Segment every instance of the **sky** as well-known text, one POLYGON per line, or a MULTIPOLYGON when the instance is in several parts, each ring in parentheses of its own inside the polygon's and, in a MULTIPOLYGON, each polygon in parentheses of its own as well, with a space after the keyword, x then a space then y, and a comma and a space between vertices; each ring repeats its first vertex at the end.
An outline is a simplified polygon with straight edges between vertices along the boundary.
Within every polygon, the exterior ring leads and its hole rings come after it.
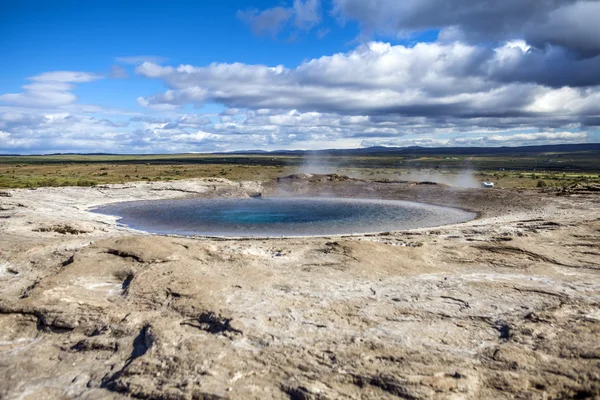
POLYGON ((0 10, 0 154, 39 154, 63 152, 158 153, 211 152, 250 150, 354 148, 374 146, 425 146, 429 147, 506 146, 600 142, 600 0, 224 0, 220 1, 2 0, 0 10))

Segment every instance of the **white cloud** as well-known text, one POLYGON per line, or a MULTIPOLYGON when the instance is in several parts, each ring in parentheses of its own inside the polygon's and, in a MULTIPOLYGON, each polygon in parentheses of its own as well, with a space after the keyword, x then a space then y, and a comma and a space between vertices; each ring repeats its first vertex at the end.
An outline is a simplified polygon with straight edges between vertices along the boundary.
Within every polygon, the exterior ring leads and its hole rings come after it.
MULTIPOLYGON (((149 115, 76 103, 75 85, 100 79, 99 75, 84 72, 62 71, 47 72, 30 78, 22 93, 0 95, 0 120, 1 152, 95 151, 142 152, 224 151, 257 148, 268 150, 301 148, 308 149, 369 145, 488 146, 588 142, 597 139, 600 122, 600 57, 572 58, 564 49, 552 45, 542 51, 519 38, 490 47, 449 40, 405 46, 379 42, 365 43, 348 52, 307 60, 296 67, 216 63, 205 66, 182 65, 178 66, 161 65, 145 57, 119 61, 137 64, 135 71, 141 76, 163 82, 167 86, 163 92, 137 98, 138 104, 153 110, 149 115), (201 114, 199 108, 213 102, 226 106, 222 113, 201 114)), ((317 2, 305 1, 298 3, 307 22, 317 2)), ((124 68, 117 65, 112 76, 124 76, 124 68)))
POLYGON ((0 95, 0 101, 3 102, 20 106, 33 107, 56 107, 72 103, 76 100, 76 96, 70 92, 74 87, 73 85, 63 84, 36 86, 38 85, 31 84, 23 87, 26 91, 22 93, 12 93, 0 95))
POLYGON ((50 82, 54 83, 56 82, 75 83, 90 82, 95 80, 102 79, 102 76, 97 74, 85 72, 67 71, 54 71, 50 72, 45 72, 39 75, 33 77, 27 78, 30 80, 40 82, 50 82))
POLYGON ((196 86, 178 90, 169 90, 161 94, 147 97, 139 97, 137 100, 140 105, 159 110, 167 110, 176 108, 178 106, 190 103, 200 105, 207 99, 207 91, 204 89, 196 86))
POLYGON ((509 135, 494 135, 485 137, 484 140, 490 142, 498 142, 503 144, 509 142, 515 143, 516 142, 520 143, 521 142, 529 143, 536 142, 554 143, 559 142, 559 143, 568 142, 585 142, 590 138, 590 134, 587 132, 540 132, 536 133, 520 133, 509 135))
POLYGON ((18 111, 0 109, 1 153, 24 152, 28 153, 73 151, 82 152, 113 152, 122 153, 226 151, 257 148, 266 150, 291 149, 345 148, 372 145, 403 146, 411 145, 432 146, 498 146, 528 144, 575 143, 590 141, 593 137, 590 132, 574 127, 569 131, 552 128, 544 131, 524 131, 517 120, 511 129, 491 128, 490 120, 483 119, 466 123, 459 119, 433 125, 430 119, 419 117, 348 115, 290 110, 233 110, 220 121, 217 115, 168 113, 162 116, 136 116, 126 119, 120 118, 114 119, 100 118, 66 112, 18 111))
POLYGON ((49 152, 66 150, 71 151, 110 151, 111 147, 118 148, 120 144, 114 143, 127 134, 129 122, 116 122, 111 120, 72 114, 65 112, 55 112, 47 113, 34 110, 27 112, 16 112, 12 111, 0 112, 0 130, 8 134, 7 140, 3 142, 0 151, 5 153, 14 151, 23 152, 49 152))
MULTIPOLYGON (((179 107, 185 104, 199 105, 206 101, 220 102, 231 108, 290 110, 347 115, 422 117, 434 126, 446 124, 479 124, 483 118, 493 126, 500 125, 511 127, 517 121, 521 125, 537 128, 555 122, 577 124, 587 117, 600 115, 600 88, 596 86, 552 87, 554 76, 528 76, 527 67, 541 70, 555 61, 556 53, 548 53, 547 66, 544 53, 531 55, 527 44, 521 41, 512 41, 493 49, 458 42, 446 43, 419 43, 413 47, 393 46, 387 43, 373 42, 361 46, 350 52, 309 60, 292 69, 281 66, 250 65, 238 63, 230 64, 214 64, 204 67, 185 65, 175 67, 144 63, 135 72, 145 77, 163 80, 170 89, 164 93, 138 99, 139 103, 153 107, 179 107), (537 57, 533 65, 527 65, 531 57, 537 57), (546 85, 538 82, 541 78, 548 80, 546 85)), ((582 65, 591 71, 591 66, 583 60, 571 60, 567 65, 574 70, 582 65)))
POLYGON ((522 133, 507 131, 500 134, 490 135, 483 135, 480 133, 476 133, 469 135, 463 135, 447 138, 383 139, 365 140, 360 144, 364 147, 380 146, 397 147, 417 146, 426 147, 483 147, 541 145, 561 144, 570 143, 583 143, 589 141, 591 137, 590 132, 544 132, 522 133))
POLYGON ((101 75, 86 72, 64 71, 55 71, 51 72, 46 72, 36 76, 27 79, 33 82, 23 86, 24 92, 20 93, 11 93, 0 95, 0 102, 27 107, 58 107, 71 104, 76 101, 76 96, 71 92, 75 87, 72 83, 81 83, 90 82, 99 79, 103 79, 101 75))

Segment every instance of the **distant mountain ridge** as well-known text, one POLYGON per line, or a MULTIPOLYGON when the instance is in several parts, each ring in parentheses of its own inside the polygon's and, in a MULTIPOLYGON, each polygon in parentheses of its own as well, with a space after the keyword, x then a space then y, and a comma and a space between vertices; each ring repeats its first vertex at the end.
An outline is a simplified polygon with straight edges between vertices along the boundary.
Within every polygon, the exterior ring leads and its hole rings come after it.
POLYGON ((437 154, 435 155, 469 154, 478 155, 528 153, 567 152, 596 151, 600 151, 600 143, 587 143, 583 144, 565 144, 524 146, 512 147, 422 147, 418 146, 402 147, 392 147, 378 146, 362 148, 346 149, 304 150, 279 150, 266 152, 264 151, 255 152, 251 151, 237 151, 212 154, 250 154, 291 155, 314 154, 343 155, 351 156, 354 155, 404 155, 408 154, 421 155, 437 154))
MULTIPOLYGON (((422 147, 418 146, 402 147, 394 147, 376 146, 363 148, 312 150, 281 150, 267 151, 258 149, 208 153, 176 153, 178 154, 219 155, 306 155, 304 154, 349 156, 382 155, 476 155, 497 155, 521 153, 575 152, 596 151, 600 152, 600 143, 583 143, 578 144, 533 145, 529 146, 505 147, 422 147)), ((148 156, 160 154, 127 153, 61 153, 31 155, 27 156, 40 156, 77 155, 92 156, 131 155, 148 156)), ((0 154, 1 157, 25 155, 26 154, 0 154)))

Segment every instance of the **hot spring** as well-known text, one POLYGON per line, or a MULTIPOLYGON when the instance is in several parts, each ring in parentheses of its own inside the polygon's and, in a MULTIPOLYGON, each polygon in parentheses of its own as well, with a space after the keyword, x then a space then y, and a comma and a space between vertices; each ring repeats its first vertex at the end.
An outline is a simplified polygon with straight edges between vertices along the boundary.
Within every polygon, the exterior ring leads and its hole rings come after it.
POLYGON ((92 211, 120 217, 118 222, 134 229, 161 234, 172 234, 188 236, 222 236, 245 237, 287 236, 309 236, 380 232, 418 228, 424 228, 463 222, 475 218, 475 214, 462 210, 406 201, 328 198, 285 198, 203 199, 192 199, 136 201, 101 206, 92 211))
POLYGON ((284 198, 204 199, 194 198, 188 199, 141 201, 119 203, 98 207, 94 212, 120 217, 119 222, 131 228, 158 234, 172 234, 188 236, 219 236, 242 237, 294 236, 305 236, 368 233, 431 227, 462 222, 475 218, 476 214, 462 210, 406 201, 330 198, 284 198))

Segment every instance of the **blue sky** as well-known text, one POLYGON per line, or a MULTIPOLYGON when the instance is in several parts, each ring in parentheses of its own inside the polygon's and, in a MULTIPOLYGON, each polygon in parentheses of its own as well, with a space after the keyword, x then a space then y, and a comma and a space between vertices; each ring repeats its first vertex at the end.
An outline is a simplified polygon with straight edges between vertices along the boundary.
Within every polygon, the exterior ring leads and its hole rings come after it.
MULTIPOLYGON (((262 1, 252 2, 228 0, 221 2, 193 1, 142 1, 116 2, 92 1, 88 2, 64 1, 23 0, 10 2, 1 17, 0 53, 13 60, 9 68, 2 68, 0 92, 18 91, 25 77, 37 75, 42 72, 66 70, 108 73, 117 58, 153 55, 167 59, 169 64, 206 65, 215 62, 296 66, 304 60, 350 50, 354 47, 357 34, 356 23, 349 23, 344 27, 337 24, 334 17, 323 14, 324 23, 322 28, 330 31, 321 38, 317 29, 309 32, 296 29, 291 23, 276 35, 253 35, 246 23, 236 16, 239 10, 266 9, 286 2, 262 1)), ((161 89, 160 83, 139 79, 126 81, 94 83, 77 89, 79 101, 113 107, 136 107, 135 97, 123 96, 132 90, 149 95, 161 89)), ((133 67, 119 62, 132 75, 133 67)))
POLYGON ((574 0, 538 7, 526 0, 500 8, 490 0, 489 10, 474 0, 439 1, 346 0, 232 1, 213 2, 195 1, 55 1, 7 0, 0 7, 0 52, 4 60, 0 68, 0 153, 84 152, 89 151, 141 152, 224 151, 255 147, 260 149, 354 147, 374 145, 485 146, 581 142, 598 142, 600 118, 600 67, 600 40, 594 37, 597 27, 590 15, 600 13, 599 2, 574 0), (503 24, 479 23, 495 18, 503 24), (577 76, 569 79, 564 71, 575 71, 577 76))

